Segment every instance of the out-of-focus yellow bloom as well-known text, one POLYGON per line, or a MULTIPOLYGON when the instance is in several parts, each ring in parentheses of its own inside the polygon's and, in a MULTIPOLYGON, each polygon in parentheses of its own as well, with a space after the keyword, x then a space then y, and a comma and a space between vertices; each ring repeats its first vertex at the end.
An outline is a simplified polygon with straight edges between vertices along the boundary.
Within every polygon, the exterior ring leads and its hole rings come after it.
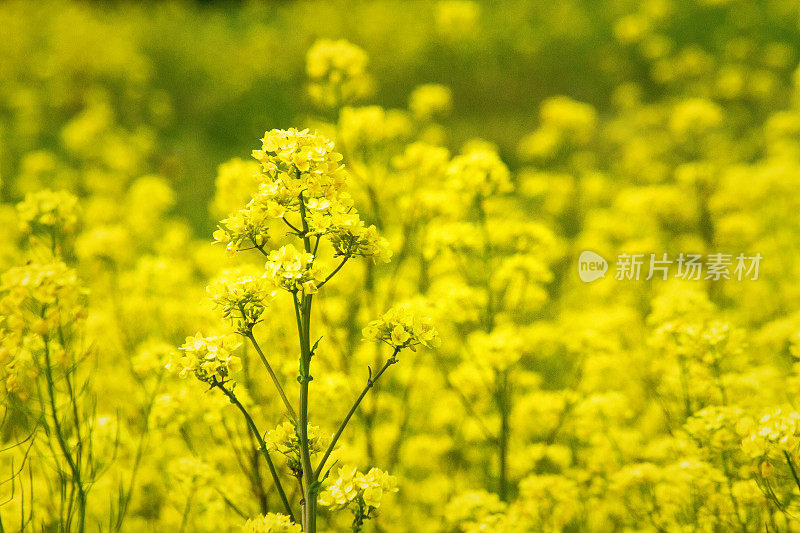
POLYGON ((220 217, 224 216, 244 207, 257 192, 260 181, 259 164, 254 161, 248 161, 238 158, 234 158, 218 166, 217 176, 215 180, 215 195, 211 207, 213 214, 220 217))
POLYGON ((22 202, 17 205, 21 228, 25 232, 43 232, 47 234, 69 235, 77 230, 79 211, 78 198, 66 191, 57 191, 43 190, 38 192, 28 194, 22 202))
POLYGON ((437 3, 435 16, 436 24, 436 28, 441 35, 452 40, 456 40, 473 36, 477 30, 480 22, 481 8, 477 2, 470 0, 441 0, 437 3))
POLYGON ((337 40, 322 39, 315 42, 306 55, 306 71, 310 80, 309 93, 315 103, 324 108, 332 108, 359 100, 369 94, 372 89, 372 80, 367 72, 368 56, 361 48, 343 39, 337 40))
POLYGON ((409 101, 409 108, 415 118, 420 121, 429 121, 438 118, 446 117, 452 111, 452 92, 448 86, 437 84, 426 84, 416 87, 411 93, 409 101))
POLYGON ((448 168, 448 175, 454 187, 470 196, 479 197, 486 197, 496 193, 506 193, 512 190, 509 170, 495 151, 480 148, 471 150, 453 158, 448 168))

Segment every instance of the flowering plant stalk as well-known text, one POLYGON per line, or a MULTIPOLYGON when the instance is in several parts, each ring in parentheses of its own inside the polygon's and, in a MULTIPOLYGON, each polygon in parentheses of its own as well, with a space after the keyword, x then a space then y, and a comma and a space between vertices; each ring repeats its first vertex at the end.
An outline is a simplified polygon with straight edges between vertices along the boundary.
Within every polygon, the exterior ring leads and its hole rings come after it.
MULTIPOLYGON (((0 484, 8 483, 21 493, 21 530, 40 519, 60 525, 58 531, 85 531, 88 521, 88 510, 91 489, 116 459, 119 437, 116 433, 116 423, 110 416, 98 416, 96 398, 85 369, 93 351, 84 344, 87 310, 87 292, 76 272, 65 263, 64 250, 68 249, 78 221, 77 198, 66 192, 44 191, 28 195, 17 207, 22 231, 27 235, 35 261, 7 269, 0 278, 0 379, 4 391, 2 420, 12 422, 3 428, 15 443, 1 450, 7 453, 21 452, 20 462, 0 484), (49 497, 55 504, 48 510, 34 505, 34 473, 48 477, 49 497), (25 509, 26 481, 30 497, 29 506, 25 509), (33 458, 38 454, 47 460, 39 462, 33 458), (38 513, 51 515, 39 518, 38 513)), ((110 507, 109 523, 122 524, 123 506, 131 491, 121 486, 110 507)), ((5 530, 0 519, 0 531, 5 530)))
POLYGON ((302 531, 313 532, 317 529, 318 502, 334 510, 348 508, 354 513, 353 529, 358 532, 365 520, 374 517, 384 492, 396 491, 395 478, 375 468, 365 475, 341 468, 339 479, 326 488, 332 453, 362 400, 405 349, 416 350, 416 346, 435 347, 439 336, 428 320, 416 317, 407 309, 393 309, 363 328, 363 338, 387 344, 393 351, 376 373, 369 369, 367 382, 332 436, 327 438, 308 422, 313 361, 322 338, 312 341, 312 309, 315 296, 352 258, 360 256, 376 262, 388 262, 391 255, 388 241, 379 235, 375 227, 364 225, 353 205, 346 187, 347 174, 332 143, 316 133, 292 129, 268 131, 253 156, 260 162, 258 191, 246 206, 222 220, 213 237, 232 253, 255 249, 267 259, 263 273, 209 286, 210 296, 234 330, 254 347, 280 398, 289 421, 264 437, 247 407, 236 395, 234 375, 242 365, 236 352, 241 344, 229 335, 189 337, 167 367, 183 376, 191 375, 224 394, 243 416, 268 466, 287 517, 294 523, 295 515, 270 451, 277 451, 286 456, 288 466, 297 481, 300 497, 302 531), (257 340, 253 329, 265 320, 264 313, 281 292, 290 296, 296 324, 299 356, 297 409, 257 340), (275 223, 285 225, 298 247, 291 243, 268 250, 275 223), (321 254, 331 251, 336 265, 323 269, 321 254))

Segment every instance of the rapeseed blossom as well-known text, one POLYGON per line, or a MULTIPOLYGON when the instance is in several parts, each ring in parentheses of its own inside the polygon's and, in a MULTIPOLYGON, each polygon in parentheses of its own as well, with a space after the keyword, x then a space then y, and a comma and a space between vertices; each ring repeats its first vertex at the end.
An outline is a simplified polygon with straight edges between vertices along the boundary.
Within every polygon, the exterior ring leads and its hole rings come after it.
POLYGON ((98 12, 90 3, 0 3, 0 21, 11 35, 0 44, 0 298, 0 529, 159 531, 425 531, 454 533, 540 531, 795 531, 800 511, 800 322, 797 277, 800 74, 796 7, 791 0, 595 3, 553 0, 528 13, 518 2, 485 7, 473 0, 349 3, 302 2, 229 8, 183 5, 152 11, 121 3, 98 12), (609 276, 585 284, 574 270, 583 250, 613 261, 625 253, 678 257, 763 256, 758 280, 700 276, 694 281, 671 275, 622 283, 609 276), (258 128, 269 128, 248 158, 242 144, 258 128))
POLYGON ((241 359, 234 354, 241 343, 227 336, 216 336, 204 337, 199 332, 194 336, 187 337, 185 342, 180 348, 180 353, 174 354, 171 360, 167 365, 167 369, 183 378, 191 374, 201 381, 209 384, 223 383, 232 379, 231 375, 241 370, 241 359))
POLYGON ((392 308, 378 319, 369 323, 362 331, 365 340, 373 340, 383 342, 397 349, 408 348, 414 350, 416 345, 420 345, 431 348, 438 346, 440 341, 437 330, 430 324, 430 319, 420 318, 414 315, 410 309, 404 308, 392 308))

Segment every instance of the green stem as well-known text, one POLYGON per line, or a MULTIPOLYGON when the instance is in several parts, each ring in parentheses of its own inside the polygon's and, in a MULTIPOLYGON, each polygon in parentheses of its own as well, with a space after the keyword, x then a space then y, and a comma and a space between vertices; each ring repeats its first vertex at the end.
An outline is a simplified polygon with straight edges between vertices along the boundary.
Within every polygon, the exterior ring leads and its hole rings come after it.
POLYGON ((352 256, 346 255, 337 267, 317 286, 317 290, 323 287, 335 274, 339 272, 339 271, 349 259, 352 256))
POLYGON ((245 419, 250 430, 256 439, 268 466, 277 490, 287 513, 291 520, 295 520, 287 497, 284 491, 273 462, 269 453, 265 442, 255 423, 249 413, 232 391, 225 388, 222 383, 216 381, 211 385, 220 389, 240 411, 245 419))
POLYGON ((52 373, 49 345, 49 339, 43 335, 45 360, 45 375, 47 383, 48 397, 57 441, 71 471, 73 488, 77 491, 78 499, 78 520, 77 531, 83 532, 85 528, 84 521, 85 521, 86 493, 82 483, 80 467, 73 458, 69 450, 58 415, 55 399, 55 384, 52 373))
POLYGON ((789 466, 794 480, 800 490, 800 479, 796 471, 792 460, 789 454, 784 449, 783 453, 787 462, 789 466))
POLYGON ((252 327, 245 332, 245 336, 250 340, 272 380, 286 409, 288 414, 293 422, 297 423, 297 415, 294 409, 288 399, 283 388, 280 383, 276 374, 269 363, 254 336, 252 332, 252 327))
POLYGON ((336 444, 353 415, 366 395, 378 380, 389 367, 397 362, 396 357, 401 348, 396 347, 391 357, 389 357, 383 367, 373 376, 369 378, 366 385, 343 420, 340 424, 325 453, 320 462, 314 475, 315 480, 319 478, 326 463, 336 444))
POLYGON ((507 460, 509 429, 508 386, 508 371, 506 370, 499 374, 498 393, 497 401, 499 410, 501 415, 501 426, 499 442, 499 488, 498 495, 501 501, 507 501, 508 496, 507 467, 507 460))
MULTIPOLYGON (((301 346, 300 363, 301 370, 300 383, 300 400, 298 424, 303 487, 303 532, 308 533, 316 533, 316 487, 313 476, 308 438, 308 413, 310 372, 311 357, 310 334, 310 319, 313 295, 304 293, 302 299, 299 311, 296 306, 297 323, 301 346)), ((308 236, 308 225, 305 214, 305 206, 302 193, 299 199, 299 208, 303 232, 302 236, 305 252, 311 254, 311 242, 308 236)), ((294 300, 297 307, 297 299, 295 295, 294 300)))

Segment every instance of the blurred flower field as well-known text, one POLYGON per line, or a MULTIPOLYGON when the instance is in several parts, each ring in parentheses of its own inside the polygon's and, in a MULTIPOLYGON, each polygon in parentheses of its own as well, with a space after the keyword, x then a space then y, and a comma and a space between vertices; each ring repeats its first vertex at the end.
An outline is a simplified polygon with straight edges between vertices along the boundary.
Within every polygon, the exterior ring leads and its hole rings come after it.
POLYGON ((0 531, 119 532, 790 532, 800 526, 800 0, 519 0, 200 2, 11 1, 0 9, 0 531))

